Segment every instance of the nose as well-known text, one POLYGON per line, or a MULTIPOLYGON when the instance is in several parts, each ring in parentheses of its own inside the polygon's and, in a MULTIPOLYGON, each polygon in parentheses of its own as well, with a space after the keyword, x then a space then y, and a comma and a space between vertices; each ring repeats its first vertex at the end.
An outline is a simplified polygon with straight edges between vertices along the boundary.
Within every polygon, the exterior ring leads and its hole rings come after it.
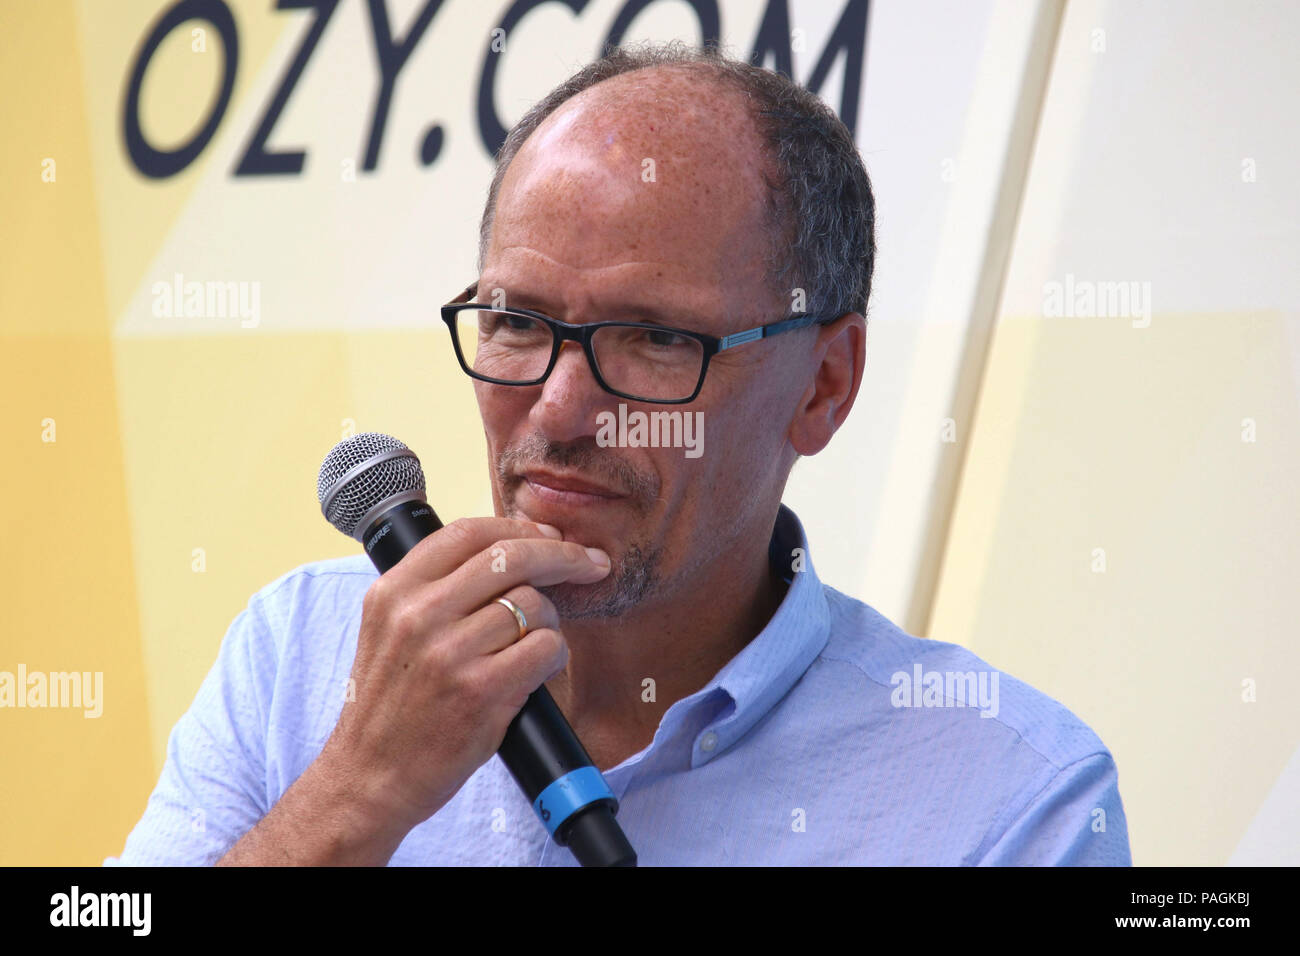
POLYGON ((596 380, 581 345, 577 342, 567 341, 562 344, 554 366, 529 414, 531 424, 554 442, 568 442, 596 436, 598 412, 612 404, 616 397, 604 391, 596 380))

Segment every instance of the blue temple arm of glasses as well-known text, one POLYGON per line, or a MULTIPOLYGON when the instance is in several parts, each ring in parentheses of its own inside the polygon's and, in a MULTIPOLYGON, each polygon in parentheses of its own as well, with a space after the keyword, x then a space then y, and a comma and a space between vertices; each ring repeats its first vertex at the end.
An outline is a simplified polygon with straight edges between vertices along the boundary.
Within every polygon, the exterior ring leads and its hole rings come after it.
POLYGON ((805 315, 785 319, 768 325, 756 327, 729 335, 722 338, 719 343, 718 350, 724 350, 750 341, 804 328, 817 323, 825 321, 828 317, 805 315))

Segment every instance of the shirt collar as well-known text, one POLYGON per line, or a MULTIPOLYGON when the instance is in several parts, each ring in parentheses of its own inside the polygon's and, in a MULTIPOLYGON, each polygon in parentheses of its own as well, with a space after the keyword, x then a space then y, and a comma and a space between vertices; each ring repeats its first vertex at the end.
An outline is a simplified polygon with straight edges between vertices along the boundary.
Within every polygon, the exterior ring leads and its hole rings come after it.
POLYGON ((785 579, 792 581, 782 602, 764 629, 719 671, 692 699, 698 702, 723 692, 730 700, 730 706, 722 706, 719 717, 692 744, 691 767, 697 767, 726 750, 766 714, 792 688, 828 642, 830 613, 821 583, 815 574, 802 524, 784 503, 779 510, 769 549, 769 558, 785 579))

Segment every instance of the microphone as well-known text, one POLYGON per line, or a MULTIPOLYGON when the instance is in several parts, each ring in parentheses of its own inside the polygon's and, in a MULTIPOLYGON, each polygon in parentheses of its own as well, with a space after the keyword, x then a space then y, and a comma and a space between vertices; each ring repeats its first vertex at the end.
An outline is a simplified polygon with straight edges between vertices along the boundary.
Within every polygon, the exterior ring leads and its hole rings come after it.
MULTIPOLYGON (((508 727, 498 754, 558 846, 568 846, 582 866, 636 866, 636 854, 616 820, 617 800, 544 685, 536 689, 508 727)), ((379 433, 361 433, 339 442, 326 457, 319 472, 317 491, 323 515, 335 528, 360 542, 381 574, 397 564, 418 542, 443 526, 426 500, 425 479, 417 456, 399 440, 379 433)))

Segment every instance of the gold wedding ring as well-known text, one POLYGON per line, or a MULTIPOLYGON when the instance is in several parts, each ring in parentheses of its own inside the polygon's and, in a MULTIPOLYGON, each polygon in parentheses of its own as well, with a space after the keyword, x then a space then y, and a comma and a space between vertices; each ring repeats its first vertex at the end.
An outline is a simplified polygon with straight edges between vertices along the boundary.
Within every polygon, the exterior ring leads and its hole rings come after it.
POLYGON ((504 606, 513 614, 518 626, 518 639, 522 639, 528 633, 528 625, 524 614, 520 607, 506 597, 499 597, 495 602, 504 606))

